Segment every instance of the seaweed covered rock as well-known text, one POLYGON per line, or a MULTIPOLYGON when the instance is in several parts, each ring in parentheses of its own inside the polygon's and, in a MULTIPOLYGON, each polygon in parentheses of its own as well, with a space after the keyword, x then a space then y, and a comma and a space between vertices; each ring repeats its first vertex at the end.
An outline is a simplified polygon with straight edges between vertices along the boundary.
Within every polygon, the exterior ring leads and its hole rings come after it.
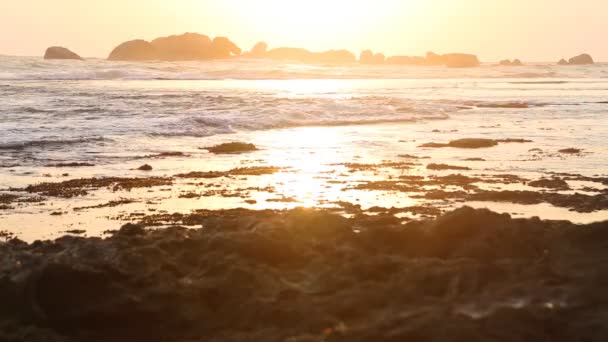
POLYGON ((221 154, 238 153, 249 152, 258 150, 256 146, 250 143, 236 142, 230 142, 204 148, 210 152, 216 154, 221 154))

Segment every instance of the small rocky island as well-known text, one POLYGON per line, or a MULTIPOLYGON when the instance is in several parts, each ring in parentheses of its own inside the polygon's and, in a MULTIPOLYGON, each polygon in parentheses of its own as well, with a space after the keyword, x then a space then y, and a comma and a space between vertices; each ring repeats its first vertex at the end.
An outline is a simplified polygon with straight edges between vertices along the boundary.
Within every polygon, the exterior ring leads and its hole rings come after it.
POLYGON ((259 42, 248 52, 243 53, 240 47, 226 37, 217 37, 212 39, 205 35, 196 33, 186 33, 184 34, 158 38, 151 41, 141 40, 133 40, 119 44, 110 54, 107 60, 118 61, 194 61, 224 59, 237 57, 276 60, 288 60, 302 63, 319 64, 350 64, 358 62, 362 64, 416 65, 458 67, 477 67, 480 63, 477 56, 471 54, 457 53, 452 53, 440 55, 429 51, 425 57, 393 56, 387 58, 383 53, 375 53, 370 50, 363 51, 358 60, 355 54, 347 50, 329 50, 321 52, 316 52, 301 48, 293 47, 282 47, 269 49, 267 43, 259 42))
POLYGON ((184 33, 186 34, 157 38, 150 42, 143 40, 134 40, 122 43, 111 52, 108 59, 115 61, 144 61, 149 60, 172 61, 209 60, 218 59, 224 59, 241 55, 241 49, 234 43, 225 37, 217 37, 211 40, 208 36, 196 33, 184 33))
POLYGON ((65 60, 83 60, 83 58, 79 56, 79 55, 64 47, 49 47, 46 51, 44 57, 44 59, 50 60, 54 59, 65 60))
POLYGON ((562 59, 556 64, 561 65, 589 65, 594 64, 594 61, 592 57, 588 54, 582 54, 571 58, 567 61, 564 59, 562 59))

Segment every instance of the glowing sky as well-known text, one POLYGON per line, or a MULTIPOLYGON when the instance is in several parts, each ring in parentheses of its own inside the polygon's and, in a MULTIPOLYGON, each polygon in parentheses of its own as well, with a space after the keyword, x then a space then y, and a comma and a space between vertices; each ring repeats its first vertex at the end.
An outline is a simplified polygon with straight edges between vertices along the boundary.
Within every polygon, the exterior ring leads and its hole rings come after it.
POLYGON ((596 59, 608 61, 608 1, 603 0, 440 0, 148 0, 0 0, 0 54, 23 55, 41 55, 48 46, 59 45, 68 47, 84 56, 106 57, 113 47, 124 41, 137 38, 147 39, 186 32, 199 32, 211 36, 226 35, 247 51, 256 41, 265 40, 271 47, 294 46, 317 50, 345 48, 357 53, 368 48, 388 54, 421 55, 430 50, 438 52, 469 52, 478 54, 483 60, 490 61, 514 57, 536 61, 551 61, 585 52, 591 53, 596 59))

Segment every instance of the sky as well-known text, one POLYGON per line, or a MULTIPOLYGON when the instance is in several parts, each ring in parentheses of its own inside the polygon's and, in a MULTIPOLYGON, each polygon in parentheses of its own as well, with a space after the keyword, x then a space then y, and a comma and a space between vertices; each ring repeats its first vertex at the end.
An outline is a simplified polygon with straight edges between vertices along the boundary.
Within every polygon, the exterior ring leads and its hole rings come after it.
POLYGON ((464 52, 477 54, 482 61, 495 61, 507 58, 519 58, 525 61, 555 61, 585 52, 600 61, 608 61, 608 0, 312 0, 18 0, 0 0, 0 54, 38 56, 49 46, 65 46, 85 57, 106 57, 115 46, 127 40, 136 39, 152 40, 157 37, 188 32, 198 32, 211 36, 227 36, 244 50, 248 50, 258 41, 265 41, 272 47, 288 46, 305 48, 316 51, 331 49, 348 49, 357 54, 362 50, 369 49, 391 55, 424 55, 428 50, 439 53, 464 52))

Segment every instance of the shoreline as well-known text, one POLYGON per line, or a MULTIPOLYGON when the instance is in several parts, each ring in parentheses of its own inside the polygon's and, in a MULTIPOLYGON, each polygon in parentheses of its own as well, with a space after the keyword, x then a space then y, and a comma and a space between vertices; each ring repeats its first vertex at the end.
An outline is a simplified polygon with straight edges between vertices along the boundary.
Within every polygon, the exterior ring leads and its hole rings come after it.
POLYGON ((56 238, 71 230, 86 230, 87 236, 99 236, 104 231, 155 213, 188 213, 202 208, 214 210, 242 208, 259 210, 304 207, 332 208, 347 216, 350 208, 357 207, 369 214, 388 212, 405 222, 432 213, 434 217, 463 205, 487 207, 519 217, 539 216, 544 219, 570 220, 580 224, 608 220, 608 202, 606 198, 608 176, 580 167, 601 162, 602 151, 586 145, 574 145, 584 149, 572 154, 557 152, 573 145, 534 136, 529 141, 524 138, 528 128, 496 126, 489 122, 482 128, 468 126, 479 119, 469 113, 465 121, 463 117, 425 123, 324 127, 306 127, 242 133, 199 139, 187 139, 163 149, 152 146, 121 163, 105 165, 83 160, 55 160, 47 167, 18 167, 3 169, 7 186, 0 191, 0 231, 8 231, 27 241, 56 238), (257 150, 239 154, 214 154, 199 149, 206 146, 239 140, 255 143, 257 150), (490 147, 477 149, 446 147, 442 145, 452 140, 472 136, 491 137, 500 141, 490 147), (398 139, 402 130, 410 131, 409 139, 398 139), (148 171, 136 170, 145 164, 153 169, 148 171), (575 167, 584 174, 564 172, 575 167), (310 139, 319 134, 324 140, 310 139), (420 147, 426 144, 440 147, 420 147))

